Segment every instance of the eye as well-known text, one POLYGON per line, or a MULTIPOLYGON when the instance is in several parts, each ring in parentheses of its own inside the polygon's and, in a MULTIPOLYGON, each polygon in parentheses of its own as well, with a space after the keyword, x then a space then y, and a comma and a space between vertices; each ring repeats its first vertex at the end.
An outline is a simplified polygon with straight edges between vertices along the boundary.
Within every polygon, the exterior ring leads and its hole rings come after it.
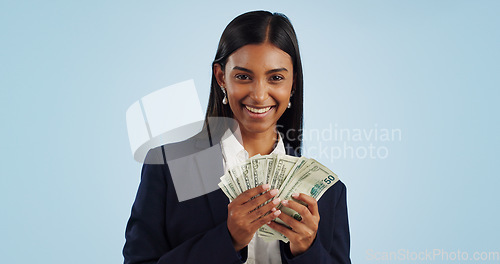
POLYGON ((275 76, 271 76, 270 80, 275 82, 280 81, 284 79, 284 77, 280 75, 273 75, 275 76))
POLYGON ((235 77, 236 79, 241 80, 250 80, 250 77, 248 75, 244 74, 236 74, 235 77))

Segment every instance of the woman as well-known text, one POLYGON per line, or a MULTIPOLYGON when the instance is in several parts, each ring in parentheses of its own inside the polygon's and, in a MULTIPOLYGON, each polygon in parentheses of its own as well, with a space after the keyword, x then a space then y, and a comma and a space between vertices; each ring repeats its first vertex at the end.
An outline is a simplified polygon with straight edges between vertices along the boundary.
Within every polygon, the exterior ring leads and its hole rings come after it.
MULTIPOLYGON (((349 233, 347 215, 345 185, 339 181, 326 192, 319 202, 305 194, 297 194, 293 197, 308 206, 292 201, 280 201, 276 196, 278 190, 270 190, 267 184, 256 187, 243 193, 230 202, 220 189, 180 203, 172 179, 171 170, 166 163, 161 165, 144 165, 141 182, 126 232, 127 241, 124 248, 125 263, 245 263, 349 263, 349 233), (288 237, 291 242, 264 242, 255 233, 263 225, 267 225, 288 237), (280 204, 299 212, 303 217, 300 221, 283 214, 275 208, 280 204), (292 228, 287 228, 272 221, 278 217, 292 228), (263 204, 272 198, 272 202, 263 204)), ((236 119, 239 141, 229 128, 219 141, 225 169, 239 163, 256 154, 285 153, 291 155, 300 155, 302 123, 302 99, 303 93, 301 61, 295 32, 290 22, 284 15, 262 11, 255 11, 238 16, 227 26, 222 35, 214 62, 211 90, 206 119, 217 117, 227 117, 236 119)), ((165 150, 171 146, 161 146, 164 161, 165 150)), ((211 138, 210 145, 214 145, 211 138)))

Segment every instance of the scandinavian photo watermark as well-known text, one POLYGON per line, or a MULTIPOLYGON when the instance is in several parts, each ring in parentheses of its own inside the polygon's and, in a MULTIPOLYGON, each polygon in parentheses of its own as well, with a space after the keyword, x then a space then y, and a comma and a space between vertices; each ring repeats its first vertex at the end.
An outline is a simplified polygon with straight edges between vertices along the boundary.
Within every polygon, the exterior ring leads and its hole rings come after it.
MULTIPOLYGON (((336 123, 329 123, 326 128, 319 129, 313 128, 301 131, 302 135, 298 139, 308 144, 302 148, 302 154, 311 157, 333 161, 339 159, 385 159, 389 157, 390 153, 390 148, 393 143, 402 142, 402 128, 393 128, 381 127, 376 123, 367 128, 350 128, 342 127, 336 123)), ((295 132, 292 128, 280 133, 288 141, 298 140, 294 137, 295 132)))
POLYGON ((439 249, 439 248, 416 251, 402 248, 394 251, 378 251, 371 249, 366 250, 366 260, 380 262, 384 263, 388 261, 423 261, 456 262, 462 262, 469 261, 497 263, 500 261, 500 251, 477 251, 451 250, 439 249))

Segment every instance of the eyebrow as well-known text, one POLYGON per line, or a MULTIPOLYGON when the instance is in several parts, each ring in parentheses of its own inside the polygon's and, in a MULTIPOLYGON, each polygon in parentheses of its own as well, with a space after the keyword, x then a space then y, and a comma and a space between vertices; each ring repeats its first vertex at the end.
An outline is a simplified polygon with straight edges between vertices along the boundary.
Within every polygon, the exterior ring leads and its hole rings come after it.
MULTIPOLYGON (((249 73, 253 73, 254 72, 249 69, 243 67, 237 66, 236 66, 232 68, 234 69, 232 70, 239 70, 244 71, 249 73)), ((274 73, 276 72, 287 71, 287 72, 289 71, 285 68, 276 68, 278 69, 273 69, 266 72, 266 74, 274 73)))

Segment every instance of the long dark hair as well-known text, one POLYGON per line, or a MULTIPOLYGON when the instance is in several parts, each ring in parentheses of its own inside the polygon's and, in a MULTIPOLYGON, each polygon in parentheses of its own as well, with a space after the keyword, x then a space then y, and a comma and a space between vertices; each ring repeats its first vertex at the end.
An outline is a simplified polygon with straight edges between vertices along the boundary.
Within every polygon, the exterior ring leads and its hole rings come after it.
POLYGON ((212 73, 211 90, 206 113, 206 121, 211 117, 234 117, 229 105, 221 104, 224 96, 215 76, 214 69, 214 64, 220 64, 223 71, 229 56, 238 49, 249 44, 260 44, 267 41, 289 54, 292 60, 295 80, 293 90, 293 94, 290 100, 292 106, 284 112, 277 123, 278 130, 282 135, 283 140, 293 149, 297 155, 301 154, 303 118, 303 76, 302 67, 297 38, 294 28, 288 18, 283 14, 264 11, 252 11, 238 16, 229 23, 222 34, 218 47, 215 58, 212 64, 212 73))

